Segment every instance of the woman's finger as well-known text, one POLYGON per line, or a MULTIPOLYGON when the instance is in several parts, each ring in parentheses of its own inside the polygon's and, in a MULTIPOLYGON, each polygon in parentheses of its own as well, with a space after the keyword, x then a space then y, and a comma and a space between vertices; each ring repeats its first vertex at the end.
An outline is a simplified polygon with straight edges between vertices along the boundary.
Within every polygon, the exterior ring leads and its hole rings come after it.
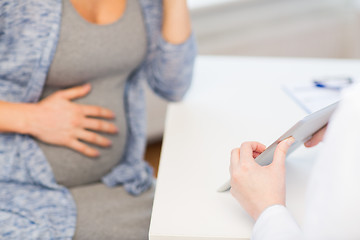
POLYGON ((96 151, 98 150, 92 148, 76 139, 74 139, 68 143, 68 147, 78 152, 79 152, 84 155, 90 157, 98 157, 99 155, 99 151, 96 151))
POLYGON ((89 93, 91 89, 91 85, 90 84, 86 84, 84 85, 78 86, 62 90, 57 91, 57 94, 66 99, 70 100, 79 98, 83 97, 89 93))
POLYGON ((100 135, 90 131, 83 130, 79 130, 77 134, 78 139, 103 147, 107 147, 111 146, 111 141, 108 139, 100 135))
POLYGON ((97 117, 111 119, 115 117, 115 114, 110 110, 109 109, 98 106, 86 105, 82 105, 78 104, 78 106, 80 106, 82 111, 84 115, 93 117, 97 117))
POLYGON ((96 131, 114 134, 118 132, 118 130, 115 124, 102 120, 97 119, 85 118, 82 124, 82 127, 87 129, 96 131))
POLYGON ((290 147, 295 141, 296 140, 292 137, 290 137, 280 142, 277 146, 274 153, 273 161, 271 165, 276 166, 282 167, 285 165, 285 161, 287 152, 290 147))

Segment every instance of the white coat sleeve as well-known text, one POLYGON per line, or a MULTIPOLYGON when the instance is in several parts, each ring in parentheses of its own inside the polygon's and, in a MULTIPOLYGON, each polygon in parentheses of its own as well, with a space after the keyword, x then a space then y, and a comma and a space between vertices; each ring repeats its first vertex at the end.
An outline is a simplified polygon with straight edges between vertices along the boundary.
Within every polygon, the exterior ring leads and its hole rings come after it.
POLYGON ((299 227, 289 212, 287 208, 281 205, 273 205, 264 210, 256 222, 253 229, 252 240, 301 240, 302 233, 299 227))
POLYGON ((303 229, 306 240, 333 240, 344 239, 349 240, 356 239, 360 239, 360 132, 360 85, 347 93, 331 120, 326 134, 324 143, 314 167, 308 189, 305 219, 303 229))

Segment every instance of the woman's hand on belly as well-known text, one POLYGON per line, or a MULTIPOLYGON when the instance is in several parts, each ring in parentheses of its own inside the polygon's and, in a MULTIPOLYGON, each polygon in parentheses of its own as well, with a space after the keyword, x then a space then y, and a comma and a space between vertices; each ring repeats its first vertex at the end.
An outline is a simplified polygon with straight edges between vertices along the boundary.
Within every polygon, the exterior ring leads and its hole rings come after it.
POLYGON ((85 142, 91 143, 103 147, 108 147, 112 145, 110 140, 94 132, 94 131, 114 134, 118 131, 116 126, 108 121, 96 118, 112 119, 115 117, 112 111, 103 107, 73 103, 71 100, 83 97, 89 93, 91 89, 90 83, 85 85, 58 91, 40 101, 40 102, 34 105, 33 111, 29 117, 30 134, 42 141, 51 144, 65 146, 75 150, 89 157, 96 157, 100 152, 84 143, 85 142))

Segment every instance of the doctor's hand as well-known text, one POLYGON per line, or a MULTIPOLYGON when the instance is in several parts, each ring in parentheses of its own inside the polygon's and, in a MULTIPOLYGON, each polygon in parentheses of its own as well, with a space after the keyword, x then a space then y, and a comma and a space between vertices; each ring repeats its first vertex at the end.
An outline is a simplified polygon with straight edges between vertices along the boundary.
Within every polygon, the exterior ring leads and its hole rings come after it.
POLYGON ((323 140, 325 134, 327 129, 327 125, 325 125, 325 126, 315 133, 311 138, 312 139, 310 139, 304 143, 304 146, 307 147, 313 147, 317 145, 317 144, 323 140))
POLYGON ((71 100, 83 97, 89 93, 91 89, 90 84, 84 85, 58 91, 47 97, 35 104, 29 116, 29 134, 46 143, 68 147, 85 155, 91 157, 95 157, 99 155, 98 151, 83 142, 91 143, 99 146, 106 147, 111 145, 110 140, 94 132, 94 131, 108 133, 116 133, 117 129, 114 124, 101 119, 110 119, 114 118, 114 113, 107 109, 102 107, 89 105, 78 104, 71 101, 71 100))
POLYGON ((238 201, 248 213, 252 217, 256 220, 265 209, 270 206, 279 204, 285 206, 285 160, 286 154, 289 148, 295 139, 291 137, 279 143, 275 151, 273 161, 269 166, 261 166, 253 160, 267 148, 263 144, 256 142, 246 142, 242 144, 240 148, 232 150, 231 157, 230 171, 231 177, 231 193, 238 201))

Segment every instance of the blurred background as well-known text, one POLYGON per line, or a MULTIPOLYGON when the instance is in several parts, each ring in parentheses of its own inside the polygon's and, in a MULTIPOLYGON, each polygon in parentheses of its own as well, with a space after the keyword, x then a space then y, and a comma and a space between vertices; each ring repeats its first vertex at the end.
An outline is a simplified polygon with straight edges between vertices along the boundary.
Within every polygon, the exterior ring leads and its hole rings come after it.
MULTIPOLYGON (((360 0, 187 0, 191 12, 193 28, 197 41, 199 55, 263 56, 278 57, 325 58, 360 58, 360 0)), ((146 157, 156 170, 161 149, 161 143, 165 120, 166 110, 166 103, 153 94, 147 89, 148 121, 148 145, 146 157)))

